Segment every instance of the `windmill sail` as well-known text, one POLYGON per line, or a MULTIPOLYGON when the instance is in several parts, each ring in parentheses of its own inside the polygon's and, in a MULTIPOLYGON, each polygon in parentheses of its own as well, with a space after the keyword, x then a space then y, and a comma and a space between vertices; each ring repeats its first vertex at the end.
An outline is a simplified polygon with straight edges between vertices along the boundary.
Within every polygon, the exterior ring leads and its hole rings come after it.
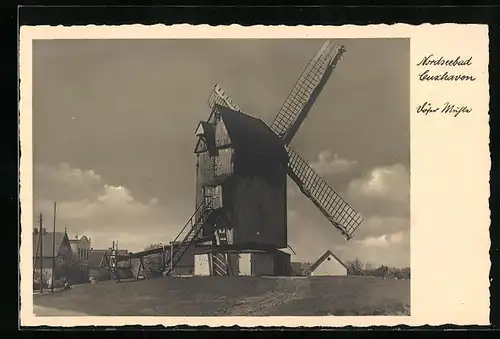
POLYGON ((306 117, 319 94, 323 88, 337 63, 346 49, 342 46, 336 46, 331 41, 327 41, 323 45, 312 60, 311 60, 302 73, 299 79, 291 91, 277 115, 270 128, 280 137, 284 139, 285 143, 289 144, 303 121, 306 117))
MULTIPOLYGON (((327 219, 343 234, 346 239, 351 239, 353 235, 363 220, 363 217, 348 205, 300 156, 288 146, 286 147, 289 158, 287 165, 287 173, 298 186, 305 195, 313 202, 327 219)), ((209 99, 209 105, 212 109, 215 104, 227 107, 236 111, 243 112, 240 108, 219 85, 215 85, 209 99)))
POLYGON ((287 147, 287 151, 289 156, 289 161, 287 167, 288 174, 301 190, 320 210, 327 219, 349 240, 362 222, 364 218, 358 213, 344 200, 291 148, 287 147))
POLYGON ((230 108, 231 109, 238 112, 243 112, 241 109, 217 83, 213 88, 212 92, 209 97, 208 103, 210 108, 212 108, 215 104, 230 108))

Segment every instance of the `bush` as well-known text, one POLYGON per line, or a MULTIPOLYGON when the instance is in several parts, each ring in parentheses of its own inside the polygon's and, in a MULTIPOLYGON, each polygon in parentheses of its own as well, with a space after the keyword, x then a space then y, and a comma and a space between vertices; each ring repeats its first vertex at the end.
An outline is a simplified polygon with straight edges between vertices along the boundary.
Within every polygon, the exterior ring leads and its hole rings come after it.
MULTIPOLYGON (((146 280, 152 277, 158 277, 162 276, 162 273, 164 269, 163 264, 163 254, 159 253, 144 257, 144 266, 143 275, 146 280)), ((145 250, 153 249, 163 247, 159 244, 153 244, 146 247, 145 250)))
POLYGON ((366 276, 370 276, 388 279, 410 279, 410 268, 408 267, 402 268, 390 267, 383 265, 377 267, 373 267, 372 265, 361 262, 358 258, 356 260, 347 263, 347 267, 348 275, 366 276))
POLYGON ((55 278, 59 280, 65 278, 72 284, 89 283, 89 270, 88 266, 76 261, 73 262, 65 262, 61 263, 56 267, 55 278))

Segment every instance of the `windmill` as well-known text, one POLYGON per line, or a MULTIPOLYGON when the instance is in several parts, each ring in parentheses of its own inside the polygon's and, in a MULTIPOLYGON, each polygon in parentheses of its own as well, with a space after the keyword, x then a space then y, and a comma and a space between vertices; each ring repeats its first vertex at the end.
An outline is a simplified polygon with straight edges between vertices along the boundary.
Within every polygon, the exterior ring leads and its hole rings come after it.
POLYGON ((290 177, 301 191, 348 241, 364 219, 312 169, 290 146, 291 142, 345 51, 345 47, 336 45, 331 41, 326 41, 307 65, 270 126, 244 112, 219 85, 215 85, 208 101, 211 112, 207 121, 200 122, 195 133, 198 140, 194 151, 197 157, 196 178, 196 206, 194 214, 176 239, 181 239, 171 254, 165 271, 168 275, 190 247, 197 246, 202 250, 194 254, 195 270, 199 269, 201 275, 274 274, 283 274, 289 264, 289 257, 279 249, 287 248, 286 176, 290 177))

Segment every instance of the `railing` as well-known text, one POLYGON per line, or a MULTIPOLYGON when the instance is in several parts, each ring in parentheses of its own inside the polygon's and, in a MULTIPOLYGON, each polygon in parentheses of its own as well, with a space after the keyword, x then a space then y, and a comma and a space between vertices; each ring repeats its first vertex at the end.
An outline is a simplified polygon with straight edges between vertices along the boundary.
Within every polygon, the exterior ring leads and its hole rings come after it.
POLYGON ((188 226, 190 226, 190 230, 193 228, 194 224, 193 225, 193 220, 196 221, 196 217, 198 214, 200 210, 204 209, 205 203, 203 202, 201 203, 200 203, 193 214, 190 218, 186 223, 174 240, 173 239, 172 243, 178 242, 177 241, 188 226))
POLYGON ((209 214, 212 210, 212 199, 208 199, 200 204, 193 215, 186 224, 179 234, 174 240, 171 245, 172 247, 172 251, 170 255, 166 261, 167 266, 165 271, 165 275, 167 275, 173 270, 195 238, 196 238, 201 231, 204 225, 209 214), (175 249, 174 245, 175 243, 180 237, 180 236, 188 225, 191 225, 190 229, 183 239, 175 249), (201 208, 203 212, 199 217, 200 218, 195 219, 201 208))

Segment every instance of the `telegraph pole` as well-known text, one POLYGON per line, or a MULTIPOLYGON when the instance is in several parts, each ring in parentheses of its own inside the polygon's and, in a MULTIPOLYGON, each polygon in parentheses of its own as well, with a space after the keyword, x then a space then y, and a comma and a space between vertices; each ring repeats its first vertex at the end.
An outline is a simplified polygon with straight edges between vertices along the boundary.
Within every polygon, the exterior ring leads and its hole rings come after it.
MULTIPOLYGON (((38 261, 38 257, 40 249, 40 245, 41 239, 40 234, 38 234, 37 244, 36 248, 35 257, 33 265, 33 281, 35 281, 36 272, 36 268, 38 261)), ((38 232, 34 232, 35 234, 38 232)), ((36 231, 36 228, 35 229, 36 231)))
POLYGON ((115 264, 116 280, 118 283, 120 280, 119 270, 118 267, 118 239, 116 242, 116 251, 115 264))
POLYGON ((53 229, 52 248, 52 265, 51 284, 51 291, 53 294, 54 290, 54 285, 55 265, 55 261, 56 263, 55 257, 56 253, 55 248, 56 248, 55 244, 56 236, 55 238, 56 226, 56 216, 57 206, 57 202, 54 202, 54 212, 53 229))
POLYGON ((165 245, 162 241, 161 246, 162 244, 162 269, 164 272, 166 265, 166 254, 165 245))
POLYGON ((43 218, 42 213, 40 213, 39 220, 39 225, 40 231, 39 229, 40 245, 40 289, 40 293, 43 294, 43 248, 43 225, 42 227, 43 222, 43 218))

